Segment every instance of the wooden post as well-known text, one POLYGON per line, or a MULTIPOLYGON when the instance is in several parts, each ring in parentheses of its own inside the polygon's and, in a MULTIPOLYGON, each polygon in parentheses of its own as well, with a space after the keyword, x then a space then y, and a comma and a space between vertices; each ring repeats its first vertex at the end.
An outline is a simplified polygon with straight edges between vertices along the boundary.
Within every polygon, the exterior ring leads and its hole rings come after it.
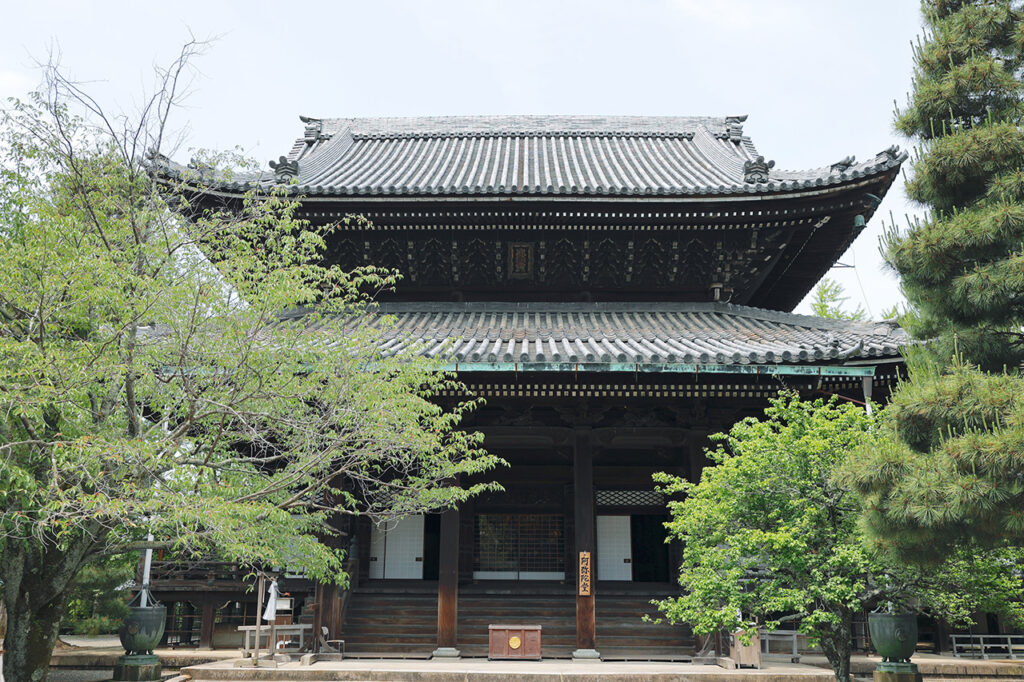
POLYGON ((575 543, 579 565, 577 569, 576 614, 577 648, 573 653, 573 659, 599 659, 596 649, 596 632, 595 601, 596 583, 593 569, 596 565, 595 517, 593 479, 592 430, 588 427, 579 427, 574 432, 574 513, 575 543))
POLYGON ((262 626, 263 598, 265 583, 265 576, 260 572, 258 583, 256 619, 256 629, 255 650, 252 663, 252 667, 258 667, 259 663, 261 626, 262 626))
MULTIPOLYGON (((321 628, 324 624, 324 612, 326 595, 325 586, 322 582, 316 582, 314 589, 313 626, 311 635, 312 639, 310 647, 310 651, 314 653, 320 653, 320 640, 321 628)), ((335 638, 340 635, 334 634, 333 637, 329 634, 328 638, 335 638)))
POLYGON ((215 606, 212 595, 204 598, 202 606, 202 611, 199 650, 209 650, 213 648, 212 641, 213 637, 215 614, 215 606))
POLYGON ((460 514, 458 509, 448 509, 441 514, 440 525, 438 591, 437 649, 432 653, 435 658, 457 658, 461 655, 457 648, 457 614, 459 559, 460 514))

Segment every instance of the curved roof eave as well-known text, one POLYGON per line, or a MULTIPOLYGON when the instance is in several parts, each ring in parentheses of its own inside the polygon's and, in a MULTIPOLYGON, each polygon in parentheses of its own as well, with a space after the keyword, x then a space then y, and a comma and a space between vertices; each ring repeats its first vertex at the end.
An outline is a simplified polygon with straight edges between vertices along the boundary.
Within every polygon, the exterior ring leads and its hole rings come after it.
MULTIPOLYGON (((782 187, 766 188, 762 191, 753 190, 741 193, 683 193, 671 195, 615 194, 595 195, 559 194, 518 194, 514 195, 458 194, 451 195, 441 194, 333 194, 322 191, 309 193, 302 186, 294 185, 289 187, 291 193, 307 202, 327 202, 346 201, 375 202, 399 200, 413 202, 542 202, 559 201, 574 202, 643 201, 647 203, 666 203, 683 201, 696 203, 773 201, 788 198, 795 199, 835 194, 872 184, 890 172, 898 169, 898 164, 872 175, 862 175, 855 179, 845 178, 833 183, 800 188, 782 187)), ((268 189, 281 186, 264 183, 224 183, 210 182, 203 185, 202 193, 226 198, 239 197, 248 192, 262 187, 268 189)))

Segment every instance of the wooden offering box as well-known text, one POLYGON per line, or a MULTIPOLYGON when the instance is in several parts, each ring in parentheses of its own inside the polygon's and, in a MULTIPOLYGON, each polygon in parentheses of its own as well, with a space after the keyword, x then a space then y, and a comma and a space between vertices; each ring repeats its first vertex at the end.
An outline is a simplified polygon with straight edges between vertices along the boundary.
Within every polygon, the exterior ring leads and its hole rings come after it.
POLYGON ((541 625, 506 625, 490 624, 489 629, 489 660, 513 659, 524 660, 541 660, 541 625))

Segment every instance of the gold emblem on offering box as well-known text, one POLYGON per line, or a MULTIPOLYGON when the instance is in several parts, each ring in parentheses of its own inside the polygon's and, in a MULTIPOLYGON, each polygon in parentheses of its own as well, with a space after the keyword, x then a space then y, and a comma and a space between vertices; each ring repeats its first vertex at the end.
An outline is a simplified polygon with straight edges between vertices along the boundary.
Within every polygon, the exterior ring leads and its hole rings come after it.
POLYGON ((579 596, 590 596, 591 592, 591 556, 590 552, 584 551, 579 553, 579 596))
POLYGON ((519 649, 522 643, 521 639, 517 636, 512 636, 508 641, 509 648, 515 650, 519 649))

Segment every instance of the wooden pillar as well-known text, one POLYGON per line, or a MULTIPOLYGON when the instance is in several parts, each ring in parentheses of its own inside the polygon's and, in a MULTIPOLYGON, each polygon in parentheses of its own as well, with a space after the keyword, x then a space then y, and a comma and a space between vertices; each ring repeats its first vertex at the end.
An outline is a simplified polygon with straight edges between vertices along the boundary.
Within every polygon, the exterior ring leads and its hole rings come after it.
POLYGON ((199 649, 209 650, 213 648, 212 641, 213 637, 215 614, 215 606, 212 596, 206 596, 202 605, 202 611, 200 635, 199 649))
POLYGON ((440 521, 439 563, 438 582, 438 609, 437 648, 433 653, 433 657, 456 658, 461 654, 457 648, 457 616, 459 557, 460 514, 458 509, 449 509, 442 513, 440 521))
POLYGON ((949 629, 947 623, 940 617, 935 619, 934 638, 934 646, 933 653, 938 655, 943 653, 946 648, 945 644, 949 637, 949 629))
POLYGON ((187 646, 192 646, 192 635, 194 627, 194 617, 196 610, 193 601, 184 601, 184 614, 182 620, 182 637, 183 643, 187 646))
POLYGON ((166 611, 165 626, 164 633, 161 639, 161 645, 167 646, 171 643, 169 640, 170 633, 174 630, 175 614, 177 606, 177 602, 165 602, 166 611))
POLYGON ((595 600, 596 584, 594 569, 596 565, 596 544, 592 445, 593 435, 590 427, 579 427, 574 432, 574 515, 575 541, 578 563, 589 560, 589 570, 586 574, 577 566, 576 626, 577 638, 577 649, 573 653, 573 658, 598 659, 599 655, 596 649, 596 631, 595 600))

